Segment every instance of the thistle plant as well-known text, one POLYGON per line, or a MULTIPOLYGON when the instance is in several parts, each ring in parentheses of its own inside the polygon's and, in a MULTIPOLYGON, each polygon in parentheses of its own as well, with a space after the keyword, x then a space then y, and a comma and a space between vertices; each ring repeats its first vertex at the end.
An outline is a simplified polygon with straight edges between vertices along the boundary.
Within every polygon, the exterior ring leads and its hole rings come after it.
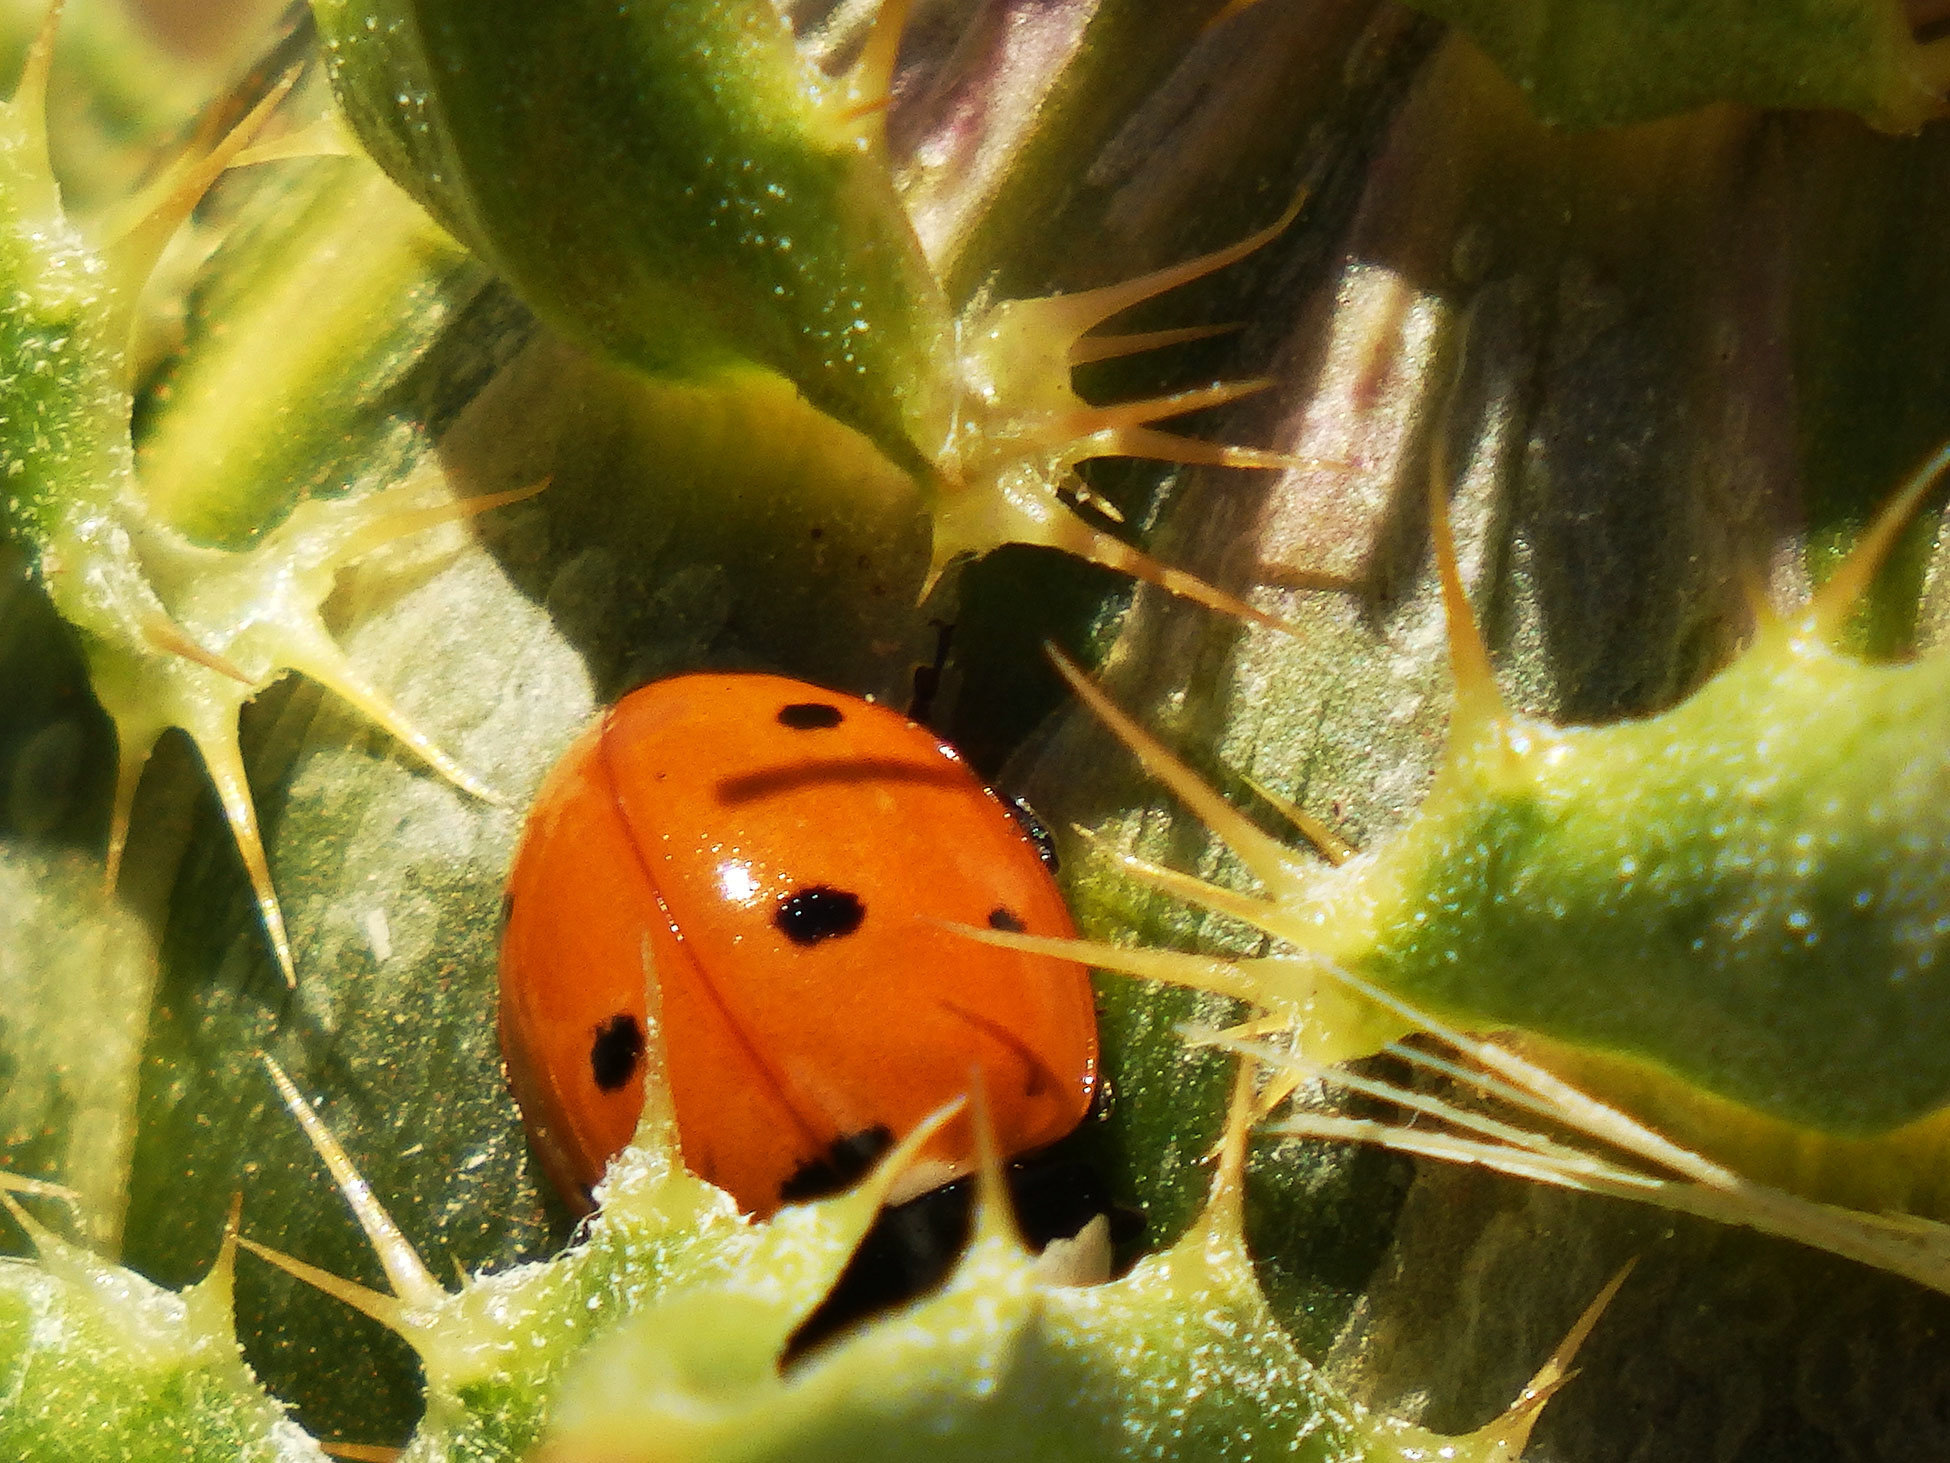
POLYGON ((1943 1446, 1942 1105, 1936 698, 1945 587, 1925 461, 1949 438, 1941 14, 1890 0, 1758 6, 1016 3, 777 7, 769 0, 554 5, 322 0, 198 65, 171 58, 104 0, 7 11, 20 80, 0 120, 0 442, 13 579, 1 639, 0 1184, 15 1238, 0 1269, 0 1434, 7 1456, 548 1458, 887 1454, 1366 1458, 1932 1456, 1943 1446), (941 1289, 798 1356, 793 1342, 902 1172, 899 1150, 854 1191, 756 1223, 681 1166, 659 1087, 584 1228, 546 1191, 501 1078, 493 1021, 496 907, 522 812, 548 766, 605 702, 658 674, 758 666, 905 703, 929 667, 934 722, 1059 832, 1071 899, 1099 957, 1108 1107, 1069 1143, 1143 1229, 1027 1254, 989 1171, 970 1249, 941 1289), (1105 728, 1106 710, 1193 764, 1164 792, 1105 728), (1042 653, 1047 639, 1094 668, 1080 707, 1042 653), (1907 479, 1916 502, 1869 527, 1907 479))

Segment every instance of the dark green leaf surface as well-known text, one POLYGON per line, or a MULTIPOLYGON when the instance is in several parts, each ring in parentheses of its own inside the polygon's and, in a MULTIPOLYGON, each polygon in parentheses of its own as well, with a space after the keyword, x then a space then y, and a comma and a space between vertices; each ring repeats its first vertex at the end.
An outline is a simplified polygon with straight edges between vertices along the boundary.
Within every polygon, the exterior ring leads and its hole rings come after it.
POLYGON ((1577 128, 1641 122, 1719 101, 1736 101, 1759 107, 1828 108, 1855 112, 1885 131, 1910 131, 1941 112, 1945 67, 1941 46, 1921 46, 1912 38, 1907 8, 1898 0, 1515 0, 1413 0, 1417 8, 1455 23, 1501 64, 1545 121, 1577 128))

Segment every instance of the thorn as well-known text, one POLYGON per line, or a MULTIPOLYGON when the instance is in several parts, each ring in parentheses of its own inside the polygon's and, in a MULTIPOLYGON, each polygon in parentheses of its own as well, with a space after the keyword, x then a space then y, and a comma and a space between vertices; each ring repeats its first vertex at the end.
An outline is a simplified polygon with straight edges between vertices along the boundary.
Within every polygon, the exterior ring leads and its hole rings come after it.
POLYGON ((1212 610, 1285 634, 1297 633, 1290 624, 1188 572, 1167 565, 1109 533, 1091 525, 1065 507, 1047 522, 1041 542, 1086 560, 1123 573, 1212 610))
MULTIPOLYGON (((1492 1071, 1450 1060, 1400 1040, 1381 1049, 1387 1054, 1466 1089, 1470 1089, 1518 1114, 1528 1113, 1543 1119, 1544 1124, 1584 1131, 1586 1137, 1602 1139, 1602 1135, 1581 1129, 1574 1119, 1568 1121, 1561 1107, 1513 1082, 1495 1075, 1492 1071)), ((1502 1140, 1516 1148, 1554 1155, 1572 1164, 1586 1156, 1578 1148, 1551 1140, 1545 1133, 1509 1125, 1417 1092, 1412 1087, 1398 1090, 1376 1091, 1371 1094, 1449 1122, 1458 1127, 1502 1140)))
POLYGON ((1117 505, 1100 494, 1080 477, 1074 477, 1069 491, 1077 504, 1087 506, 1113 523, 1122 524, 1126 521, 1125 515, 1117 505))
POLYGON ((128 295, 125 306, 132 315, 133 297, 150 274, 168 241, 227 167, 252 141, 294 85, 302 68, 292 67, 214 148, 199 156, 193 152, 177 160, 156 182, 137 196, 105 232, 104 251, 112 254, 116 277, 128 295))
POLYGON ((1377 1006, 1401 1016, 1407 1029, 1425 1031, 1487 1070, 1474 1073, 1397 1042, 1387 1051, 1475 1086, 1486 1095, 1543 1117, 1551 1132, 1567 1130, 1586 1142, 1624 1154, 1623 1161, 1584 1150, 1431 1096, 1311 1062, 1293 1053, 1238 1045, 1214 1033, 1199 1033, 1197 1039, 1243 1051, 1268 1064, 1283 1064, 1432 1117, 1483 1138, 1466 1138, 1450 1132, 1301 1111, 1279 1122, 1271 1131, 1297 1136, 1375 1144, 1395 1152, 1486 1169, 1541 1184, 1657 1206, 1662 1209, 1790 1239, 1950 1294, 1950 1226, 1838 1208, 1749 1180, 1674 1142, 1498 1045, 1465 1035, 1325 960, 1316 967, 1377 1006))
POLYGON ((1280 907, 1276 902, 1222 887, 1188 874, 1159 865, 1118 850, 1106 849, 1106 853, 1128 875, 1173 897, 1237 919, 1269 933, 1277 933, 1268 926, 1279 921, 1280 907))
POLYGON ((1303 1086, 1305 1080, 1300 1073, 1290 1070, 1276 1071, 1256 1098, 1253 1117, 1255 1122, 1264 1122, 1303 1086))
POLYGON ((1214 1033, 1215 1040, 1231 1042, 1243 1042, 1288 1033, 1294 1025, 1290 1017, 1280 1014, 1266 1014, 1236 1024, 1214 1033))
POLYGON ((190 729, 222 806, 249 878, 275 957, 288 988, 296 989, 295 965, 280 906, 271 875, 235 729, 206 736, 190 729))
POLYGON ((1178 344, 1188 343, 1234 333, 1243 329, 1243 321, 1221 324, 1183 327, 1146 332, 1081 337, 1071 344, 1068 354, 1068 364, 1074 367, 1125 357, 1178 344))
POLYGON ((1471 729, 1503 719, 1505 711, 1485 645, 1462 582, 1449 508, 1443 453, 1436 452, 1431 467, 1429 486, 1430 531, 1441 585, 1455 689, 1453 725, 1471 729))
POLYGON ((0 1193, 10 1192, 32 1196, 59 1199, 73 1207, 80 1203, 80 1195, 70 1187, 52 1181, 26 1178, 0 1170, 0 1193))
POLYGON ((1373 1120, 1302 1111, 1272 1124, 1267 1131, 1276 1135, 1373 1145, 1396 1153, 1462 1166, 1473 1166, 1536 1183, 1652 1203, 1686 1212, 1695 1212, 1657 1197, 1660 1190, 1673 1186, 1667 1181, 1589 1160, 1574 1164, 1530 1149, 1373 1120))
POLYGON ((875 125, 869 136, 874 143, 884 142, 884 115, 892 102, 892 86, 899 52, 911 6, 911 0, 883 0, 861 52, 847 76, 845 90, 846 105, 840 116, 848 124, 872 118, 875 125))
POLYGON ((1107 1215, 1097 1214, 1072 1238, 1051 1240, 1036 1258, 1033 1269, 1043 1285, 1080 1288, 1103 1284, 1109 1280, 1112 1270, 1113 1252, 1107 1215))
POLYGON ((1473 1037, 1399 998, 1378 985, 1330 961, 1322 961, 1319 969, 1344 987, 1402 1020, 1405 1030, 1426 1032, 1510 1085, 1497 1093, 1547 1117, 1551 1122, 1580 1131, 1709 1187, 1723 1187, 1735 1177, 1731 1172, 1678 1145, 1496 1043, 1473 1037), (1509 1089, 1519 1089, 1527 1096, 1512 1099, 1509 1089))
POLYGON ((219 1250, 208 1273, 200 1284, 207 1284, 221 1276, 220 1284, 227 1291, 235 1268, 235 1259, 241 1236, 241 1219, 243 1196, 242 1191, 234 1191, 227 1212, 219 1250))
POLYGON ((1238 445, 1217 443, 1141 427, 1126 427, 1098 433, 1086 440, 1088 449, 1075 455, 1076 460, 1117 456, 1190 465, 1276 471, 1346 471, 1348 464, 1338 459, 1324 459, 1238 445))
POLYGON ((242 1193, 234 1192, 227 1210, 223 1232, 217 1253, 205 1274, 180 1293, 194 1328, 235 1337, 235 1270, 241 1220, 242 1193))
POLYGON ((1832 644, 1841 631, 1844 622, 1875 578, 1926 495, 1950 466, 1950 443, 1937 449, 1882 509, 1833 574, 1815 592, 1808 607, 1807 622, 1821 639, 1832 644))
POLYGON ((944 921, 928 921, 974 941, 1024 953, 1049 956, 1093 967, 1187 988, 1215 993, 1256 1005, 1263 1004, 1265 992, 1255 980, 1240 973, 1239 962, 1175 951, 1014 933, 944 921))
POLYGON ((1620 1269, 1584 1310, 1560 1344, 1503 1415, 1471 1436, 1471 1440, 1491 1445, 1502 1460, 1515 1460, 1522 1452, 1545 1405, 1572 1379, 1571 1362, 1638 1262, 1634 1259, 1620 1269))
POLYGON ((54 48, 66 0, 51 0, 40 26, 29 46, 10 106, 19 116, 31 155, 26 161, 28 171, 52 182, 52 171, 48 153, 47 101, 54 48))
POLYGON ((1212 1153, 1217 1165, 1207 1203, 1196 1225, 1202 1229, 1208 1245, 1218 1240, 1234 1246, 1240 1242, 1244 1231, 1245 1171, 1250 1130, 1255 1110, 1253 1066, 1243 1058, 1236 1061, 1233 1087, 1222 1134, 1212 1153))
POLYGON ((157 739, 154 731, 132 732, 118 718, 114 722, 118 746, 116 783, 112 803, 104 875, 104 893, 112 895, 116 889, 129 834, 134 800, 140 781, 157 739))
POLYGON ((1230 403, 1263 392, 1276 384, 1271 378, 1257 378, 1241 381, 1217 383, 1210 386, 1104 406, 1087 406, 1058 428, 1062 435, 1078 439, 1091 439, 1107 433, 1114 434, 1125 428, 1143 425, 1230 403))
POLYGON ((1571 1364, 1602 1316, 1636 1267, 1639 1260, 1635 1257, 1621 1267, 1586 1307, 1553 1354, 1539 1370, 1525 1389, 1526 1394, 1557 1384, 1568 1377, 1571 1364))
POLYGON ((356 154, 335 112, 329 112, 311 123, 273 139, 247 147, 230 159, 229 168, 233 170, 268 162, 325 157, 344 157, 356 154))
POLYGON ((399 741, 411 748, 428 764, 456 786, 483 801, 496 806, 509 806, 509 799, 474 776, 415 725, 361 675, 332 641, 322 637, 291 649, 286 658, 288 665, 329 689, 399 741))
MULTIPOLYGON (((1251 1121, 1255 1124, 1264 1122, 1316 1074, 1286 1054, 1264 1043, 1268 1037, 1294 1035, 1297 1021, 1290 1012, 1273 1012, 1216 1031, 1194 1023, 1179 1023, 1174 1029, 1190 1048, 1202 1046, 1230 1050, 1257 1063, 1265 1078, 1253 1102, 1251 1121)), ((1209 1156, 1217 1157, 1221 1145, 1216 1145, 1209 1156)))
MULTIPOLYGON (((1566 1176, 1617 1172, 1619 1166, 1565 1143, 1415 1088, 1312 1061, 1293 1052, 1277 1052, 1236 1040, 1223 1032, 1200 1036, 1202 1043, 1233 1050, 1294 1074, 1303 1080, 1321 1080, 1346 1091, 1393 1105, 1478 1137, 1468 1138, 1430 1128, 1392 1128, 1385 1122, 1304 1113, 1280 1126, 1280 1131, 1313 1133, 1320 1124, 1352 1123, 1365 1132, 1376 1129, 1414 1139, 1422 1145, 1417 1151, 1434 1151, 1456 1163, 1478 1162, 1484 1152, 1535 1162, 1545 1160, 1566 1176)), ((1491 1095, 1508 1097, 1465 1070, 1438 1060, 1414 1063, 1441 1072, 1491 1095)), ((1389 1052, 1413 1061, 1412 1050, 1397 1043, 1388 1045, 1389 1052)), ((1517 1104, 1520 1110, 1539 1111, 1536 1104, 1517 1104)))
POLYGON ((286 1104, 300 1124, 368 1238, 397 1297, 409 1307, 424 1310, 439 1305, 448 1295, 429 1272, 413 1247, 375 1197, 334 1136, 270 1054, 259 1054, 286 1104))
POLYGON ((1345 863, 1356 851, 1353 845, 1339 837, 1323 822, 1307 812, 1296 803, 1249 776, 1243 779, 1253 791, 1276 810, 1298 831, 1302 834, 1331 865, 1338 866, 1345 863))
POLYGON ((226 658, 204 647, 190 637, 184 629, 160 611, 151 611, 143 617, 140 627, 143 637, 153 648, 168 654, 174 654, 255 690, 259 689, 258 682, 226 658))
POLYGON ((1068 294, 1047 297, 1032 303, 1054 324, 1060 324, 1071 337, 1079 337, 1105 321, 1138 304, 1171 291, 1242 260, 1274 240, 1294 222, 1308 197, 1303 189, 1273 224, 1221 249, 1111 285, 1068 294))
MULTIPOLYGON (((549 487, 553 478, 543 477, 534 483, 504 491, 463 498, 453 498, 420 508, 380 511, 340 542, 333 562, 341 566, 349 565, 394 539, 410 536, 452 521, 466 520, 537 496, 549 487)), ((389 495, 397 489, 375 494, 374 498, 389 495)), ((401 485, 408 491, 414 491, 410 484, 401 485)))
POLYGON ((653 1152, 680 1156, 681 1146, 673 1100, 669 1087, 663 1035, 661 991, 651 937, 645 932, 639 945, 646 1006, 644 1051, 641 1056, 644 1103, 630 1145, 653 1152))
POLYGON ((1287 848, 1235 809, 1124 712, 1055 647, 1046 645, 1046 653, 1079 698, 1137 758, 1144 770, 1176 794, 1212 833, 1221 838, 1268 890, 1281 897, 1298 889, 1302 878, 1287 848))
POLYGON ((53 1237, 49 1231, 32 1218, 13 1196, 8 1187, 0 1187, 0 1203, 24 1232, 37 1253, 44 1253, 53 1237))
POLYGON ((975 1212, 970 1241, 970 1249, 981 1243, 1000 1243, 1018 1251, 1026 1249, 1017 1224, 982 1070, 971 1066, 968 1101, 975 1148, 975 1212))
POLYGON ((1742 562, 1737 571, 1740 591, 1758 633, 1765 635, 1783 626, 1785 622, 1775 609, 1764 577, 1759 568, 1751 562, 1742 562))
POLYGON ((883 112, 892 106, 893 100, 891 95, 883 94, 878 98, 848 107, 840 113, 841 120, 850 124, 876 115, 883 112))
POLYGON ((240 1237, 238 1243, 244 1249, 297 1279, 330 1296, 400 1335, 407 1335, 406 1308, 400 1300, 345 1279, 245 1237, 240 1237))
MULTIPOLYGON (((1185 571, 1170 567, 1088 522, 1064 500, 1064 492, 1076 497, 1075 489, 1044 487, 1041 483, 989 492, 963 488, 936 510, 932 558, 920 598, 925 601, 949 566, 966 556, 980 554, 1007 542, 1050 547, 1129 575, 1217 611, 1272 629, 1293 634, 1292 626, 1185 571)), ((1104 433, 1074 454, 1076 459, 1120 454, 1131 441, 1143 443, 1139 456, 1234 466, 1294 466, 1284 455, 1206 443, 1135 426, 1104 433)))
POLYGON ((923 1151, 948 1125, 962 1114, 969 1104, 966 1096, 956 1096, 926 1115, 897 1145, 884 1156, 855 1192, 874 1214, 888 1205, 900 1203, 938 1185, 931 1184, 915 1193, 908 1193, 902 1181, 910 1172, 916 1171, 923 1151))

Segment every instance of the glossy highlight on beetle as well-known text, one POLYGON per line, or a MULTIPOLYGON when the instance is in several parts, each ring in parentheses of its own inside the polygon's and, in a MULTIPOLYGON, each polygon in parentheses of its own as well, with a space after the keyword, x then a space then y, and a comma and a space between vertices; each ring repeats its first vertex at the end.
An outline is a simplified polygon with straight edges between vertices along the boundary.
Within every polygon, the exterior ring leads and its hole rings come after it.
MULTIPOLYGON (((981 1083, 1003 1154, 1025 1154, 1067 1135, 1088 1112, 1096 1083, 1096 1019, 1087 970, 1070 960, 980 946, 948 927, 959 923, 1068 939, 1074 927, 1034 838, 947 745, 891 709, 770 674, 691 674, 651 684, 626 697, 572 747, 541 788, 510 875, 501 960, 501 1036, 511 1084, 549 1176, 578 1208, 634 1131, 643 1103, 646 1046, 656 1020, 686 1165, 759 1216, 845 1186, 933 1110, 981 1083)), ((940 1182, 973 1168, 972 1126, 952 1121, 926 1151, 921 1172, 940 1182)))

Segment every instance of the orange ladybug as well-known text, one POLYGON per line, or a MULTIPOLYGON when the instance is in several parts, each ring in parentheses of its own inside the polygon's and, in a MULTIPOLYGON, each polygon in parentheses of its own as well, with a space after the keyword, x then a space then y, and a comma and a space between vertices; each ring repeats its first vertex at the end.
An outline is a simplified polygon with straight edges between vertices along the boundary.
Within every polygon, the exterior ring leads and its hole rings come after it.
MULTIPOLYGON (((658 981, 660 1032, 685 1163, 756 1216, 846 1186, 931 1111, 967 1090, 979 1069, 1002 1153, 1019 1156, 1068 1135, 1089 1112, 1098 1076, 1094 1003, 1086 970, 1074 962, 987 947, 942 927, 944 921, 1068 938, 1074 928, 1036 842, 950 746, 891 709, 770 674, 690 674, 650 684, 627 696, 571 748, 541 788, 512 867, 503 914, 500 1030, 510 1083, 547 1173, 577 1209, 633 1132, 642 1106, 646 1033, 645 948, 658 981)), ((923 1157, 929 1183, 945 1182, 973 1167, 972 1125, 951 1122, 923 1157)))

